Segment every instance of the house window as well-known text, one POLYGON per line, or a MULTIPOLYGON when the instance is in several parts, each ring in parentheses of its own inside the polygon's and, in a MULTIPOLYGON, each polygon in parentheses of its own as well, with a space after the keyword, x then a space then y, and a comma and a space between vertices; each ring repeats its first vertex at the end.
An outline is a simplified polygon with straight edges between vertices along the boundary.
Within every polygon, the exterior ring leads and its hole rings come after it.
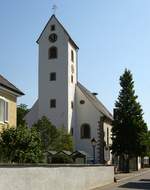
POLYGON ((49 59, 53 59, 57 58, 57 53, 58 55, 57 48, 56 47, 53 47, 49 48, 49 50, 48 55, 49 59))
POLYGON ((71 80, 72 84, 73 82, 74 78, 73 80, 73 75, 71 75, 71 80))
POLYGON ((8 122, 8 102, 5 100, 0 98, 0 122, 4 122, 2 123, 7 122, 8 122))
POLYGON ((71 52, 71 61, 74 62, 74 53, 72 49, 71 52))
POLYGON ((71 103, 71 107, 73 110, 74 105, 72 100, 71 103))
POLYGON ((56 108, 56 99, 51 99, 50 102, 50 108, 56 108))
POLYGON ((91 138, 91 136, 90 125, 88 124, 83 124, 81 127, 81 138, 83 139, 87 139, 91 138))
POLYGON ((54 72, 50 73, 50 81, 56 81, 56 74, 57 73, 54 72))
POLYGON ((51 31, 55 31, 55 25, 51 25, 51 31))

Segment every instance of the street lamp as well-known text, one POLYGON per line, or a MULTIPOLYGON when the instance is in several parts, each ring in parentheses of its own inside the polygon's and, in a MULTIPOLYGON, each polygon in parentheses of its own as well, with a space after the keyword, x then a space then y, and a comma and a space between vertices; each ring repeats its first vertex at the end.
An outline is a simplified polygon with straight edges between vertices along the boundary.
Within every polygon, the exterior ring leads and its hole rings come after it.
POLYGON ((95 149, 97 142, 94 137, 91 141, 91 142, 93 149, 93 164, 95 164, 95 149))

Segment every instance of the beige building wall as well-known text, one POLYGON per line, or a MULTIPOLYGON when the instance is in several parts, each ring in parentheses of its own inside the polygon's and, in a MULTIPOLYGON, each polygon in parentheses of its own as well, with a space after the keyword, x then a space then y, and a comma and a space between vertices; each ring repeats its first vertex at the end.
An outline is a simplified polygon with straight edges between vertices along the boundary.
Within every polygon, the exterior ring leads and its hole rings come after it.
POLYGON ((17 99, 15 95, 12 94, 2 90, 0 90, 0 97, 1 97, 7 100, 8 102, 8 122, 3 124, 4 123, 0 123, 0 131, 2 127, 3 126, 16 127, 16 121, 17 117, 16 114, 17 116, 16 112, 17 108, 16 105, 17 107, 16 103, 17 99))

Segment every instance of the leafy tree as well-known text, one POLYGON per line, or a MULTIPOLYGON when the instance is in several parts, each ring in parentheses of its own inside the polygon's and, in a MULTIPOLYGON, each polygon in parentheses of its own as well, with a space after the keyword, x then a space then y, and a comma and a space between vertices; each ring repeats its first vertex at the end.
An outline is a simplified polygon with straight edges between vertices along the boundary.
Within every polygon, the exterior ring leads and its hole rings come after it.
POLYGON ((145 136, 143 143, 144 146, 146 146, 146 156, 149 156, 150 158, 150 131, 148 131, 145 136))
POLYGON ((1 153, 0 158, 2 162, 7 162, 13 163, 11 162, 20 163, 35 163, 40 162, 40 161, 42 157, 41 145, 41 141, 39 136, 37 132, 33 129, 30 129, 25 126, 20 126, 15 129, 16 128, 7 128, 2 131, 0 141, 0 149, 1 153))
POLYGON ((1 131, 0 142, 0 153, 1 151, 0 158, 1 162, 5 162, 7 163, 12 161, 14 157, 15 152, 14 143, 15 140, 14 140, 16 136, 15 133, 15 128, 6 128, 8 129, 3 129, 2 133, 1 131))
POLYGON ((67 132, 65 128, 63 127, 58 129, 57 128, 58 134, 58 135, 54 145, 55 150, 59 151, 63 150, 72 151, 73 149, 73 145, 72 136, 68 133, 67 132))
POLYGON ((29 108, 28 110, 27 105, 23 104, 21 104, 17 106, 17 126, 21 125, 25 125, 25 123, 26 123, 24 119, 25 115, 29 112, 29 108))
POLYGON ((58 129, 53 125, 52 124, 44 115, 37 123, 33 125, 33 127, 40 135, 40 136, 42 143, 42 147, 43 151, 52 150, 59 151, 63 150, 67 150, 72 151, 73 148, 72 137, 70 134, 68 134, 64 127, 58 129))
POLYGON ((126 69, 124 73, 120 78, 120 83, 121 89, 119 93, 118 99, 115 104, 114 115, 114 119, 112 131, 112 141, 113 139, 112 150, 113 154, 119 156, 124 160, 126 160, 126 170, 129 170, 129 159, 133 157, 140 156, 144 154, 146 150, 146 148, 143 143, 145 136, 147 132, 147 126, 144 121, 143 118, 143 112, 140 104, 137 100, 138 97, 135 95, 134 86, 134 82, 132 77, 132 73, 128 70, 126 69))
POLYGON ((45 151, 49 150, 53 150, 54 146, 55 143, 58 136, 59 135, 57 130, 55 126, 53 125, 52 124, 44 115, 37 123, 33 125, 33 127, 39 134, 41 139, 42 145, 42 150, 45 151))

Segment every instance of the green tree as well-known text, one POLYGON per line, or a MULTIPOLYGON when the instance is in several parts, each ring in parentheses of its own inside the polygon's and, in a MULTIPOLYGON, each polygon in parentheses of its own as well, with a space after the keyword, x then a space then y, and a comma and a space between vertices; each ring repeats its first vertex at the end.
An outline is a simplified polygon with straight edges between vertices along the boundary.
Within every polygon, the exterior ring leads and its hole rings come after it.
POLYGON ((72 136, 68 133, 64 127, 60 128, 56 131, 58 131, 58 135, 54 145, 55 150, 60 151, 62 150, 73 151, 73 143, 72 136))
POLYGON ((33 127, 40 135, 41 140, 42 142, 42 146, 43 152, 47 151, 48 150, 53 150, 57 151, 66 150, 72 151, 73 148, 72 137, 70 134, 68 134, 64 127, 58 129, 53 125, 52 124, 44 115, 37 123, 33 125, 33 127))
POLYGON ((52 150, 54 149, 54 144, 56 144, 56 139, 58 138, 58 134, 59 135, 57 130, 55 126, 53 125, 52 124, 44 115, 36 124, 34 124, 32 128, 34 128, 39 134, 41 139, 42 145, 42 149, 43 151, 52 150))
POLYGON ((114 115, 114 119, 112 131, 112 141, 113 139, 112 150, 113 154, 119 156, 125 161, 126 169, 128 172, 129 168, 129 159, 133 157, 141 156, 142 155, 146 152, 146 148, 143 143, 145 136, 147 132, 147 126, 144 121, 143 118, 143 112, 140 104, 137 100, 138 97, 135 94, 134 86, 134 82, 132 77, 132 73, 128 70, 126 69, 124 73, 120 78, 120 83, 121 89, 119 93, 118 99, 115 104, 114 115))
POLYGON ((143 143, 143 145, 147 146, 146 147, 146 156, 149 156, 150 158, 150 131, 148 131, 145 136, 143 143))
POLYGON ((0 158, 1 158, 1 162, 4 162, 9 163, 7 162, 13 163, 11 162, 20 163, 37 163, 41 161, 42 156, 41 145, 41 141, 39 135, 34 129, 30 129, 25 126, 20 126, 15 129, 16 128, 7 128, 2 131, 0 141, 0 149, 1 153, 0 158))
POLYGON ((29 108, 28 110, 27 105, 23 104, 21 104, 17 106, 17 126, 21 125, 25 125, 25 123, 26 123, 24 119, 25 115, 29 112, 29 108))

